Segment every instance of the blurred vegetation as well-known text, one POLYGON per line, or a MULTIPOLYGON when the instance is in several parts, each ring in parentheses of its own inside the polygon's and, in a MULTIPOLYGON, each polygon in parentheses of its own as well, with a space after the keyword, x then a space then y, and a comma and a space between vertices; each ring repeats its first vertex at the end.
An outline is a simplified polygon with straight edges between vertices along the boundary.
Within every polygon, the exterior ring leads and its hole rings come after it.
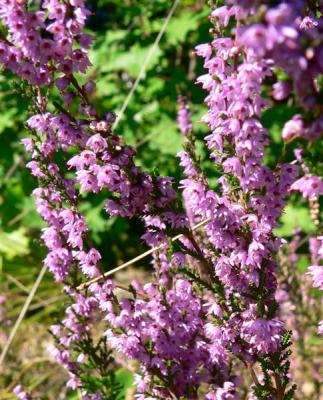
MULTIPOLYGON (((123 136, 127 142, 137 148, 139 164, 148 170, 174 176, 177 181, 182 177, 175 154, 181 149, 182 140, 176 125, 177 97, 180 93, 189 96, 193 117, 195 134, 201 139, 207 130, 199 120, 204 111, 203 105, 204 91, 194 83, 196 76, 204 73, 201 61, 193 55, 194 45, 209 41, 208 7, 204 0, 182 0, 175 13, 148 68, 117 129, 117 133, 123 136)), ((34 200, 31 193, 37 183, 24 166, 27 157, 19 141, 27 134, 24 123, 28 117, 28 102, 17 93, 8 73, 4 72, 0 77, 0 291, 7 299, 1 306, 5 311, 5 317, 1 323, 0 350, 40 269, 45 252, 39 239, 43 223, 35 211, 34 200)), ((171 0, 89 0, 88 3, 93 13, 88 22, 88 31, 94 35, 95 41, 90 57, 93 64, 90 75, 97 84, 95 102, 101 112, 116 111, 120 109, 172 5, 171 0)), ((27 382, 35 394, 40 393, 42 399, 79 399, 79 393, 67 392, 64 386, 65 375, 45 351, 51 339, 46 329, 63 313, 65 300, 60 288, 52 279, 50 275, 46 275, 34 299, 8 355, 4 373, 0 375, 0 398, 12 398, 8 391, 1 392, 3 388, 11 389, 16 382, 27 382)), ((104 264, 108 270, 144 251, 141 241, 142 227, 138 220, 127 221, 119 218, 108 219, 103 210, 104 196, 85 197, 82 206, 91 230, 94 242, 104 256, 104 264)), ((280 137, 281 128, 295 110, 283 105, 279 105, 264 114, 264 124, 269 128, 273 143, 267 158, 268 164, 275 164, 283 146, 280 137)), ((276 232, 289 238, 295 228, 299 226, 308 234, 316 228, 311 224, 307 205, 296 195, 282 218, 282 224, 276 232)), ((123 368, 115 376, 125 388, 125 397, 130 398, 132 375, 123 368)), ((216 175, 204 147, 200 144, 199 149, 205 169, 214 185, 216 175)), ((122 279, 129 280, 139 272, 129 271, 122 279)), ((294 145, 287 149, 286 157, 291 158, 294 145)), ((312 151, 319 157, 319 147, 312 151)))

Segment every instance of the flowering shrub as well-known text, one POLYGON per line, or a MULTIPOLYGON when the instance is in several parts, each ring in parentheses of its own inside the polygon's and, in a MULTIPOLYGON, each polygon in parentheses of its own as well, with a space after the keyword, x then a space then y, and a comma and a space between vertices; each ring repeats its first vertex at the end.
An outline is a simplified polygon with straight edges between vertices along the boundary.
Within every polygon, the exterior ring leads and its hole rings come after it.
MULTIPOLYGON (((174 179, 147 172, 136 163, 136 150, 114 131, 116 116, 111 109, 101 116, 91 100, 96 83, 85 79, 85 73, 91 65, 87 54, 93 38, 83 32, 89 12, 83 0, 47 0, 36 9, 24 0, 0 0, 0 13, 5 33, 0 35, 0 61, 5 68, 28 84, 33 114, 27 121, 30 136, 22 141, 32 159, 27 165, 40 184, 34 192, 38 211, 48 226, 41 235, 48 252, 44 262, 56 281, 63 282, 70 301, 63 320, 51 327, 56 345, 52 352, 57 360, 69 373, 68 387, 82 389, 84 399, 119 399, 120 391, 113 369, 113 356, 137 361, 136 382, 137 399, 241 399, 244 382, 251 382, 248 399, 294 399, 296 389, 290 369, 291 339, 296 339, 303 320, 297 309, 285 320, 284 308, 300 294, 302 282, 294 271, 301 234, 296 232, 288 249, 276 234, 275 229, 289 197, 298 192, 308 200, 317 235, 309 240, 312 265, 307 269, 315 288, 323 288, 322 243, 318 198, 323 192, 323 182, 311 160, 311 145, 323 135, 323 121, 320 113, 322 92, 323 54, 321 8, 314 2, 290 2, 226 1, 224 6, 212 7, 210 43, 196 45, 196 55, 202 57, 206 73, 196 79, 206 92, 207 112, 202 119, 210 128, 204 142, 219 175, 216 188, 212 186, 199 157, 188 103, 185 97, 179 97, 178 125, 183 137, 184 149, 178 154, 184 177, 177 186, 174 179), (152 249, 153 281, 145 284, 135 281, 127 289, 105 278, 101 253, 94 247, 86 220, 78 207, 83 193, 106 195, 105 209, 109 217, 139 218, 146 230, 142 238, 152 249), (269 143, 268 133, 262 122, 262 114, 276 101, 294 105, 298 111, 285 125, 281 133, 285 145, 273 166, 266 162, 269 143), (93 327, 104 320, 104 334, 97 340, 93 327), (297 141, 293 159, 286 157, 288 146, 297 141), (124 298, 116 294, 117 287, 128 293, 124 298)), ((14 391, 18 398, 30 398, 19 385, 14 391)), ((322 333, 322 322, 317 329, 322 333)))

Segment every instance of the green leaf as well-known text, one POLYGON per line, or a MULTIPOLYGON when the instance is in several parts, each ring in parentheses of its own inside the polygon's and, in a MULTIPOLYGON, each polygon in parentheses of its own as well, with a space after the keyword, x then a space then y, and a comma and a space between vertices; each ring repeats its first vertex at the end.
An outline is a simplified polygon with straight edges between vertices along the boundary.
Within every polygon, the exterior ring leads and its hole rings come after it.
MULTIPOLYGON (((100 66, 100 72, 119 71, 125 71, 134 76, 138 76, 143 64, 145 61, 151 49, 152 45, 150 46, 143 47, 138 44, 137 43, 125 51, 118 51, 110 48, 107 40, 97 52, 93 52, 92 57, 92 64, 100 66)), ((161 53, 160 49, 156 49, 150 61, 147 71, 153 68, 156 64, 161 53)))
POLYGON ((305 233, 309 233, 315 230, 315 226, 311 220, 310 217, 309 209, 303 206, 298 206, 289 204, 291 205, 287 205, 280 220, 281 226, 275 229, 275 233, 279 236, 292 236, 294 228, 301 228, 305 233))
POLYGON ((175 18, 170 21, 166 31, 167 38, 167 42, 174 45, 184 41, 189 32, 197 30, 199 25, 199 21, 205 14, 205 10, 202 12, 197 12, 193 14, 192 12, 187 10, 183 12, 175 18))
POLYGON ((183 139, 178 131, 177 126, 173 121, 165 117, 158 126, 154 127, 151 132, 151 138, 149 142, 149 146, 150 148, 158 151, 163 154, 174 155, 182 149, 183 139))
POLYGON ((116 380, 123 388, 121 391, 120 395, 122 399, 122 395, 123 396, 125 397, 127 393, 127 390, 131 388, 133 384, 134 380, 133 378, 133 374, 127 370, 123 369, 121 369, 116 371, 116 380))
POLYGON ((9 260, 17 256, 25 255, 29 253, 28 245, 29 241, 26 235, 26 231, 22 228, 9 233, 4 232, 0 230, 0 253, 4 254, 9 260))
POLYGON ((297 263, 297 267, 298 271, 304 274, 306 273, 308 268, 310 264, 310 260, 308 256, 304 255, 300 255, 297 263))
POLYGON ((0 113, 0 134, 3 133, 3 132, 5 129, 14 127, 16 123, 16 109, 12 108, 13 109, 9 109, 4 113, 0 113))

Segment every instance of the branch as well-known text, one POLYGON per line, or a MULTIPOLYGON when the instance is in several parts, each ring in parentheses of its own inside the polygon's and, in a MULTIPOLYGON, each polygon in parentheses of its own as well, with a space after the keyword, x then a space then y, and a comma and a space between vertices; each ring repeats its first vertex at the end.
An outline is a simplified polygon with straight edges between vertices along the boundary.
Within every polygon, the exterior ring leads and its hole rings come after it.
MULTIPOLYGON (((98 282, 119 271, 143 259, 157 251, 165 247, 168 244, 162 244, 162 245, 154 247, 138 256, 117 267, 113 269, 108 271, 102 275, 98 277, 84 283, 78 286, 77 289, 81 291, 87 288, 92 284, 98 282)), ((209 222, 210 222, 210 218, 209 218, 202 221, 190 229, 193 231, 197 230, 204 226, 209 222)), ((171 242, 174 242, 181 238, 186 236, 183 234, 179 234, 171 239, 171 242)))

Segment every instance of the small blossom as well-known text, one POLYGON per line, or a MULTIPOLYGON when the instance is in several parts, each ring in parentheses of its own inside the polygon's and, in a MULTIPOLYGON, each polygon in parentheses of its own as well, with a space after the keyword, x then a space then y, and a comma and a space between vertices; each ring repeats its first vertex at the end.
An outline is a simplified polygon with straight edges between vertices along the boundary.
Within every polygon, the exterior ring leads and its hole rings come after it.
POLYGON ((291 190, 298 191, 301 193, 304 198, 311 199, 316 198, 323 194, 323 181, 320 177, 312 175, 308 175, 301 178, 295 182, 291 185, 291 190))
POLYGON ((297 137, 301 137, 303 135, 304 129, 304 123, 302 117, 298 115, 296 115, 289 121, 284 125, 282 132, 282 136, 283 140, 288 141, 293 139, 297 137))

